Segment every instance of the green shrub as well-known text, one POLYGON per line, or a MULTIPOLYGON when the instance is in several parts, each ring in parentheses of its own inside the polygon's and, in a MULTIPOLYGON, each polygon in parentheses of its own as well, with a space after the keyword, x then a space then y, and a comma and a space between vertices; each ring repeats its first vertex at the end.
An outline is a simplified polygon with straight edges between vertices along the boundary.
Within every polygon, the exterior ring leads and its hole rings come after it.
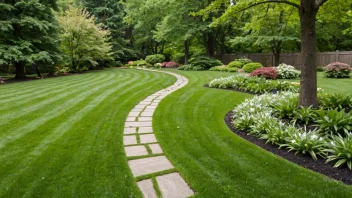
POLYGON ((199 56, 199 57, 192 58, 189 60, 189 64, 195 67, 200 68, 206 69, 206 70, 216 66, 220 66, 223 65, 220 61, 215 59, 203 56, 199 56))
POLYGON ((241 59, 237 59, 234 61, 239 61, 240 62, 244 65, 249 63, 253 63, 251 62, 253 61, 247 58, 239 58, 241 59))
POLYGON ((325 109, 336 109, 340 110, 345 109, 352 108, 352 95, 337 93, 333 94, 320 94, 318 95, 320 108, 321 107, 325 109))
POLYGON ((312 121, 316 118, 316 114, 314 110, 313 111, 312 106, 308 106, 310 107, 301 107, 294 112, 294 118, 295 122, 303 123, 307 125, 308 123, 312 121))
POLYGON ((324 67, 322 66, 318 66, 316 69, 317 72, 323 72, 324 71, 324 67))
POLYGON ((141 59, 142 60, 134 61, 132 64, 132 66, 146 66, 148 64, 145 60, 141 59))
POLYGON ((244 65, 245 64, 239 61, 234 61, 230 63, 227 65, 227 67, 232 68, 237 68, 241 69, 244 65))
POLYGON ((261 68, 264 66, 260 63, 254 62, 253 63, 249 63, 245 65, 244 65, 242 69, 247 73, 250 73, 255 70, 259 68, 261 68))
POLYGON ((150 55, 146 57, 145 61, 150 64, 155 65, 153 64, 164 62, 165 58, 165 56, 161 54, 153 54, 155 55, 150 55))
POLYGON ((204 68, 199 66, 187 65, 185 65, 180 67, 179 66, 178 70, 191 71, 199 71, 204 70, 204 68))
POLYGON ((345 132, 347 134, 351 129, 352 131, 352 113, 345 113, 345 111, 344 110, 338 111, 338 109, 328 110, 319 109, 316 112, 318 116, 316 120, 315 121, 319 126, 321 131, 326 132, 327 134, 331 133, 344 135, 345 132))
POLYGON ((239 68, 228 68, 228 72, 238 72, 239 68))

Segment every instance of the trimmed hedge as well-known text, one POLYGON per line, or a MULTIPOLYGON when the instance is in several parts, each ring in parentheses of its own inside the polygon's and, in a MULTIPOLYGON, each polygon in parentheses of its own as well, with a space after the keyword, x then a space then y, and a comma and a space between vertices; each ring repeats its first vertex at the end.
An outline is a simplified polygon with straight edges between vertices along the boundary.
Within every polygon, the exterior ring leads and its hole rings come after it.
POLYGON ((250 73, 255 70, 259 68, 262 68, 263 66, 262 64, 257 62, 252 62, 254 63, 249 63, 243 66, 245 67, 241 68, 247 73, 250 73))

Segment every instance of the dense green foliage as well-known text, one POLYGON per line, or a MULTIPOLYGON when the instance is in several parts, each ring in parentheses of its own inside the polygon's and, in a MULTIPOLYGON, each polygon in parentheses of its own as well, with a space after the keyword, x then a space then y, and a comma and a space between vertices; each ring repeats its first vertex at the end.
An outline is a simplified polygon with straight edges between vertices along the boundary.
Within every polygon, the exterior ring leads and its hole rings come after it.
POLYGON ((249 63, 245 65, 244 65, 242 69, 245 71, 243 72, 250 73, 259 68, 261 68, 264 66, 260 63, 252 62, 254 63, 249 63))
POLYGON ((161 63, 164 62, 165 58, 165 56, 161 54, 157 54, 153 55, 150 55, 145 58, 145 61, 150 64, 153 65, 157 63, 161 63))

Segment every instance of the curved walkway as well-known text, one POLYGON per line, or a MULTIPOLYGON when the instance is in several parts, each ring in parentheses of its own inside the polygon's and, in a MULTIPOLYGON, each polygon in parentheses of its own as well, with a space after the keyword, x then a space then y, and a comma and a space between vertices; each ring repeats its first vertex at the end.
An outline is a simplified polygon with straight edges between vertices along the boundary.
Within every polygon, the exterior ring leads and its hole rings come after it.
POLYGON ((125 124, 123 141, 124 141, 125 152, 128 158, 128 163, 131 170, 144 197, 151 198, 161 196, 167 198, 180 198, 192 196, 194 193, 176 170, 169 160, 165 156, 153 132, 152 121, 153 114, 160 101, 168 95, 177 90, 185 86, 188 82, 187 78, 171 72, 144 69, 150 71, 166 73, 174 76, 178 79, 173 85, 165 89, 159 91, 147 97, 132 109, 127 118, 125 124))

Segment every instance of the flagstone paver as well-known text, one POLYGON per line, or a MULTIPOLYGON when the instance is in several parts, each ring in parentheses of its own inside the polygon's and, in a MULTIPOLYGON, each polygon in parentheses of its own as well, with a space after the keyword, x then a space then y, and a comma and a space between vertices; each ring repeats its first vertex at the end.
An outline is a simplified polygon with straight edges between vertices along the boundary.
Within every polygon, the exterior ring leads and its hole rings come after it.
POLYGON ((157 142, 156 138, 154 134, 149 134, 147 135, 140 135, 140 141, 142 144, 149 143, 153 143, 157 142))
POLYGON ((155 190, 153 186, 153 184, 151 179, 146 179, 148 180, 144 180, 137 183, 142 192, 144 197, 149 198, 157 198, 157 195, 155 190))
POLYGON ((156 177, 157 182, 159 186, 159 188, 162 194, 162 197, 169 198, 181 198, 188 197, 193 195, 193 192, 187 184, 178 173, 171 173, 173 174, 169 174, 161 176, 156 177))
POLYGON ((125 150, 127 157, 139 156, 148 155, 147 148, 146 150, 145 146, 131 146, 129 147, 125 147, 125 150))
POLYGON ((129 166, 132 171, 133 175, 136 177, 162 171, 174 168, 173 166, 168 159, 164 156, 160 156, 156 157, 151 157, 128 161, 129 166))
POLYGON ((153 71, 167 73, 175 76, 177 79, 176 83, 168 88, 161 90, 147 97, 134 107, 129 114, 125 122, 124 135, 123 139, 125 147, 125 152, 127 157, 137 157, 140 159, 132 159, 128 161, 129 166, 135 178, 136 177, 143 176, 147 179, 137 182, 144 198, 154 198, 158 197, 156 193, 155 187, 159 188, 163 198, 181 198, 194 195, 194 192, 177 172, 169 174, 162 174, 162 171, 169 170, 173 171, 174 167, 164 154, 162 149, 158 143, 153 131, 153 127, 152 123, 153 119, 153 115, 158 105, 163 99, 173 92, 185 86, 188 82, 187 78, 175 73, 164 71, 151 70, 153 71), (156 177, 157 184, 153 183, 151 178, 156 178, 152 175, 148 174, 158 173, 159 176, 156 177), (149 147, 152 153, 148 153, 147 147, 149 147), (139 141, 137 143, 137 136, 139 141))

